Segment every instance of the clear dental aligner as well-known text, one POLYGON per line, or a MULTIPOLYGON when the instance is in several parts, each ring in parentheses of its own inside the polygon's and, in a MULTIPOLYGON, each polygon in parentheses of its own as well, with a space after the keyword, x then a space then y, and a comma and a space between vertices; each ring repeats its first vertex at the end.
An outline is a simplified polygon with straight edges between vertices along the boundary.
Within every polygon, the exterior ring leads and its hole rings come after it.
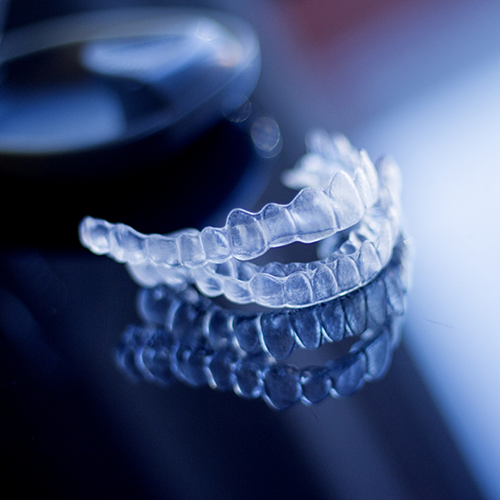
POLYGON ((310 151, 288 175, 288 185, 294 187, 299 184, 304 171, 312 172, 308 178, 315 187, 304 187, 288 205, 269 204, 256 214, 238 208, 231 211, 223 228, 208 227, 202 230, 188 229, 166 236, 155 234, 146 236, 123 224, 111 224, 103 220, 86 217, 80 225, 80 238, 83 244, 97 254, 106 254, 118 261, 134 265, 145 261, 168 268, 173 267, 199 268, 210 263, 219 264, 234 258, 245 261, 261 256, 271 248, 284 246, 294 242, 313 243, 355 225, 378 199, 378 180, 375 168, 365 151, 358 151, 341 135, 330 138, 321 132, 316 132, 309 141, 310 151), (328 173, 328 183, 324 183, 324 173, 328 173))
MULTIPOLYGON (((130 273, 138 283, 144 286, 153 286, 162 282, 176 287, 194 282, 205 295, 213 297, 223 294, 230 301, 241 304, 254 302, 267 307, 304 307, 343 295, 371 281, 388 262, 399 231, 400 221, 399 199, 400 185, 399 169, 392 160, 385 158, 377 162, 378 175, 372 176, 376 180, 378 197, 375 203, 368 203, 360 222, 351 227, 346 237, 341 238, 342 244, 331 244, 332 237, 342 225, 330 226, 338 217, 328 219, 330 225, 315 233, 319 237, 308 241, 323 239, 320 250, 330 249, 328 256, 322 260, 305 264, 299 263, 286 264, 274 263, 261 267, 237 259, 229 253, 218 263, 208 262, 203 255, 212 255, 203 249, 207 240, 203 238, 204 231, 223 231, 209 227, 200 233, 192 228, 182 231, 175 236, 142 235, 127 226, 86 217, 80 225, 80 240, 95 253, 107 253, 120 262, 126 262, 130 273)), ((357 165, 369 162, 365 154, 356 152, 343 136, 336 136, 333 140, 318 131, 309 138, 309 152, 294 169, 284 174, 285 182, 294 187, 309 183, 315 186, 323 185, 327 175, 333 174, 329 187, 335 178, 344 178, 346 170, 359 172, 357 165), (339 163, 345 170, 338 171, 339 163)), ((306 188, 286 207, 270 204, 255 216, 277 211, 276 216, 288 218, 286 209, 300 199, 309 200, 304 206, 303 227, 317 227, 316 222, 323 220, 324 210, 311 198, 307 198, 306 193, 319 192, 317 188, 306 188)), ((247 252, 247 259, 262 253, 261 238, 252 221, 249 226, 238 226, 239 241, 246 246, 256 245, 257 253, 247 252)), ((354 195, 346 183, 339 193, 344 195, 345 218, 350 213, 357 213, 361 202, 361 191, 354 195)), ((296 217, 289 227, 289 236, 297 229, 296 217)), ((273 240, 281 245, 298 239, 284 239, 280 238, 273 240)))
POLYGON ((367 211, 361 222, 351 229, 338 247, 334 245, 329 256, 321 261, 289 264, 271 263, 263 267, 233 259, 221 264, 210 264, 194 269, 183 267, 171 268, 145 261, 134 265, 128 264, 129 271, 136 281, 143 286, 153 286, 162 282, 176 287, 186 283, 195 283, 202 293, 211 297, 222 295, 234 303, 244 304, 253 302, 268 307, 305 307, 343 295, 370 282, 389 261, 400 231, 400 210, 399 206, 400 176, 398 166, 387 157, 376 163, 379 173, 380 197, 376 204, 367 211))
POLYGON ((145 323, 164 328, 179 338, 195 330, 206 339, 209 347, 217 350, 229 348, 249 354, 267 353, 277 360, 286 359, 297 346, 313 350, 324 343, 341 341, 344 337, 361 335, 367 328, 380 328, 392 314, 402 315, 404 311, 404 296, 407 288, 408 276, 407 250, 401 239, 394 251, 390 264, 369 284, 344 297, 306 308, 248 314, 224 309, 190 288, 178 293, 164 285, 142 289, 138 296, 138 312, 145 323))
POLYGON ((118 365, 134 378, 169 386, 177 379, 192 386, 201 386, 208 383, 212 388, 220 390, 233 390, 237 395, 247 398, 262 397, 273 408, 283 410, 299 401, 307 405, 319 403, 330 394, 334 397, 349 396, 363 387, 365 382, 381 379, 389 368, 393 351, 400 337, 401 323, 399 316, 390 316, 384 326, 364 332, 361 340, 354 344, 347 355, 330 361, 322 366, 309 366, 301 369, 289 364, 278 364, 273 357, 265 353, 244 355, 230 348, 215 350, 208 345, 206 339, 178 339, 163 328, 151 327, 129 326, 125 332, 116 357, 118 365))

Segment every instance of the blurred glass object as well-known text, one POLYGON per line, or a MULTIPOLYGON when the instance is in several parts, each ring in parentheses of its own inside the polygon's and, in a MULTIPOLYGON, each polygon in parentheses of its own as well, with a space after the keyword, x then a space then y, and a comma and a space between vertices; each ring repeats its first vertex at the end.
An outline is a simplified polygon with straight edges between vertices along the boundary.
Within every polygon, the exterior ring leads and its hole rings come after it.
MULTIPOLYGON (((145 135, 168 129, 171 135, 170 148, 176 149, 189 138, 219 120, 222 110, 235 109, 245 102, 256 84, 260 67, 260 52, 256 36, 246 24, 230 16, 188 10, 159 8, 121 10, 84 13, 45 21, 8 32, 0 48, 0 59, 4 68, 4 80, 0 88, 3 105, 0 111, 3 125, 0 131, 0 154, 8 155, 58 154, 100 148, 109 149, 116 145, 138 140, 145 135), (181 125, 181 120, 188 116, 190 121, 181 125)), ((33 161, 2 162, 2 168, 12 168, 33 167, 33 161)), ((38 170, 50 170, 56 166, 37 161, 38 170)))

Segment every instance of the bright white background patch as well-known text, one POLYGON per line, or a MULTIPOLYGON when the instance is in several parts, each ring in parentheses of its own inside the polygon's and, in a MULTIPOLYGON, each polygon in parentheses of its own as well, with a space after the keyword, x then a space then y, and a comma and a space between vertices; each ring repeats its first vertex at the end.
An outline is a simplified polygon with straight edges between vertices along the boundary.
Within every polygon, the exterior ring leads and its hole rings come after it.
POLYGON ((389 152, 396 157, 402 169, 404 182, 403 202, 410 235, 414 237, 417 250, 406 337, 425 378, 476 474, 492 498, 500 498, 500 478, 497 473, 500 462, 500 338, 498 330, 500 267, 499 263, 500 226, 500 58, 473 68, 459 78, 446 82, 407 104, 374 120, 353 137, 354 144, 363 144, 372 154, 389 152))

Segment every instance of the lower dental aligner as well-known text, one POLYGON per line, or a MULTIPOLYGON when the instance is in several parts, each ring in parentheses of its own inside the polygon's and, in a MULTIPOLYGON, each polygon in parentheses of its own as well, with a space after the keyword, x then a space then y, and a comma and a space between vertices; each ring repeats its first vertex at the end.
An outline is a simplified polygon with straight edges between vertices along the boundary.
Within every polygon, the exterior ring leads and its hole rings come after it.
POLYGON ((209 384, 212 388, 222 390, 232 389, 240 396, 250 398, 263 397, 270 406, 283 410, 298 401, 308 404, 318 403, 330 394, 335 397, 350 395, 360 389, 365 382, 382 378, 389 366, 393 350, 399 342, 408 278, 406 246, 400 241, 389 266, 370 285, 342 298, 305 309, 257 314, 247 314, 227 311, 215 305, 192 289, 177 295, 164 286, 141 291, 138 306, 140 314, 148 326, 129 326, 124 334, 117 358, 119 366, 136 378, 167 385, 178 379, 193 386, 209 384), (325 342, 336 342, 351 336, 359 336, 360 340, 353 345, 347 355, 318 367, 311 366, 301 369, 278 361, 289 356, 295 347, 315 349, 325 342))
POLYGON ((377 163, 379 174, 379 201, 368 210, 362 220, 350 230, 340 246, 332 248, 330 254, 323 260, 307 263, 293 263, 289 264, 271 263, 261 267, 248 262, 242 262, 233 258, 222 264, 210 264, 194 269, 183 267, 167 267, 147 261, 137 264, 128 264, 129 271, 136 281, 143 286, 153 286, 162 282, 176 287, 186 283, 195 283, 202 293, 211 297, 223 295, 232 302, 240 304, 255 303, 267 307, 305 307, 341 296, 370 282, 389 261, 400 231, 400 211, 399 207, 400 179, 399 169, 392 160, 385 158, 377 163))
POLYGON ((305 308, 263 312, 247 314, 237 311, 230 311, 217 305, 191 287, 179 292, 164 285, 143 289, 139 292, 137 309, 142 320, 148 324, 162 327, 180 337, 192 334, 194 329, 205 337, 210 347, 217 350, 230 347, 248 354, 266 353, 278 360, 286 359, 297 346, 308 349, 316 349, 323 343, 340 341, 346 337, 361 335, 368 328, 377 328, 385 324, 387 317, 393 314, 402 315, 404 311, 404 300, 408 279, 408 265, 407 252, 404 242, 400 239, 388 266, 369 284, 343 297, 305 308))

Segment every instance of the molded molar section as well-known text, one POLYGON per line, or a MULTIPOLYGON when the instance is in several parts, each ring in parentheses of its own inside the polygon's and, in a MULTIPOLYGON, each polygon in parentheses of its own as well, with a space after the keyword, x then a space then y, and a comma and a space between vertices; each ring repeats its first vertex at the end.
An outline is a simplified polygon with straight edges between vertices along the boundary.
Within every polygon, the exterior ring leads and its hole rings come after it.
POLYGON ((304 404, 309 405, 319 403, 328 396, 331 390, 331 380, 328 375, 328 370, 323 367, 308 367, 301 370, 300 381, 302 388, 302 395, 301 400, 304 404))
POLYGON ((232 343, 233 332, 232 325, 233 316, 229 311, 216 307, 218 308, 211 308, 205 315, 203 322, 203 332, 208 341, 210 347, 216 350, 227 349, 232 343))
POLYGON ((332 383, 331 395, 335 397, 352 395, 364 386, 365 380, 365 375, 367 371, 367 360, 364 351, 358 351, 333 362, 329 373, 332 383))
POLYGON ((206 366, 206 370, 205 370, 208 383, 211 388, 226 391, 232 389, 234 381, 233 380, 233 368, 239 358, 235 352, 229 349, 224 349, 226 350, 216 352, 206 366))
POLYGON ((302 395, 302 388, 299 381, 300 373, 298 369, 292 366, 286 365, 274 365, 266 371, 264 378, 264 398, 269 405, 277 409, 285 409, 299 401, 302 395))
POLYGON ((94 253, 100 255, 107 254, 110 250, 109 233, 112 226, 109 222, 101 219, 96 219, 86 216, 80 224, 79 231, 80 240, 84 246, 88 248, 94 253))
POLYGON ((236 342, 239 347, 248 353, 262 352, 261 341, 260 316, 259 314, 253 314, 255 315, 245 316, 246 315, 236 316, 233 320, 233 329, 236 342))
POLYGON ((266 364, 260 355, 256 357, 246 357, 239 363, 237 365, 234 372, 235 376, 235 382, 233 388, 236 394, 242 397, 249 398, 256 398, 261 396, 263 389, 262 372, 266 364))
POLYGON ((146 287, 151 287, 164 282, 162 278, 158 273, 156 267, 147 261, 140 264, 134 265, 126 265, 128 271, 132 278, 140 285, 146 287))

